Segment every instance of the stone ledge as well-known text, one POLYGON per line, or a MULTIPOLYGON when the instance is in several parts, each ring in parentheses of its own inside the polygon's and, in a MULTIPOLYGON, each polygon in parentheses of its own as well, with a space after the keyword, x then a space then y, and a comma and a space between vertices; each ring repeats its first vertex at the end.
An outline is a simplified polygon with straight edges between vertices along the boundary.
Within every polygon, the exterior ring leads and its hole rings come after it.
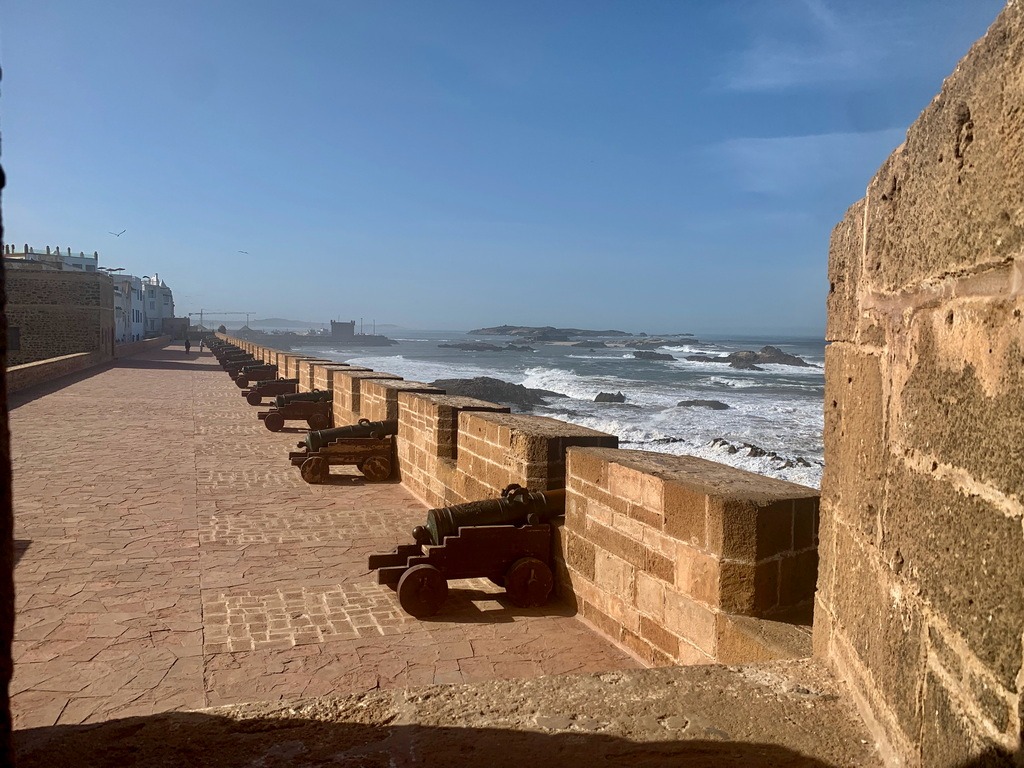
POLYGON ((250 764, 306 767, 350 759, 361 765, 449 765, 538 766, 642 764, 646 766, 710 765, 732 766, 771 765, 812 768, 835 765, 882 766, 869 735, 829 674, 811 662, 785 662, 741 667, 709 666, 542 677, 529 680, 499 680, 478 684, 373 691, 360 695, 224 707, 131 718, 99 724, 15 732, 20 768, 87 764, 99 768, 122 766, 127 759, 157 768, 196 760, 211 768, 250 764))

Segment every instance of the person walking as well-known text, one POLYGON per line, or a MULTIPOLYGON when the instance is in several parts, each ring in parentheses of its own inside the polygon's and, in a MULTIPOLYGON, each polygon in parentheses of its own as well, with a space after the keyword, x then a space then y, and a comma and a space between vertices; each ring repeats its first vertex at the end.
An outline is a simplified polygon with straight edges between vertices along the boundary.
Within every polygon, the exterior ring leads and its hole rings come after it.
POLYGON ((191 345, 190 341, 186 336, 184 343, 184 344, 186 355, 190 353, 191 345))

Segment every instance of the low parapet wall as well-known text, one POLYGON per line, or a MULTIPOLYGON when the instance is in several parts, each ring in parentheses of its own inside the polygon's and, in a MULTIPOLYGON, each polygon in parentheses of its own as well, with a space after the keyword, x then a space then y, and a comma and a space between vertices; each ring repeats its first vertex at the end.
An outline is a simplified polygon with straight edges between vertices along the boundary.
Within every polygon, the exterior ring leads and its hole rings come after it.
MULTIPOLYGON (((430 385, 338 363, 303 360, 301 355, 277 353, 277 365, 306 376, 314 387, 333 391, 334 426, 398 418, 397 461, 402 484, 428 506, 438 507, 497 496, 512 483, 536 490, 567 488, 567 516, 555 533, 555 571, 560 594, 599 630, 649 664, 732 663, 810 655, 809 617, 817 573, 818 491, 694 458, 617 449, 618 437, 551 418, 510 412, 509 407, 470 398, 450 396, 430 385)), ((252 354, 267 360, 269 351, 250 345, 252 354)))
POLYGON ((6 369, 7 392, 13 393, 83 371, 103 363, 110 358, 97 351, 67 355, 10 367, 6 369))
POLYGON ((115 345, 114 352, 115 359, 133 356, 142 352, 155 349, 160 349, 168 345, 171 341, 171 337, 166 335, 146 340, 115 345))
MULTIPOLYGON (((110 356, 101 351, 92 351, 61 356, 10 367, 6 369, 7 390, 12 393, 78 373, 111 361, 110 356)), ((162 336, 157 338, 115 346, 114 358, 119 359, 132 356, 148 350, 162 348, 170 342, 170 336, 162 336)))

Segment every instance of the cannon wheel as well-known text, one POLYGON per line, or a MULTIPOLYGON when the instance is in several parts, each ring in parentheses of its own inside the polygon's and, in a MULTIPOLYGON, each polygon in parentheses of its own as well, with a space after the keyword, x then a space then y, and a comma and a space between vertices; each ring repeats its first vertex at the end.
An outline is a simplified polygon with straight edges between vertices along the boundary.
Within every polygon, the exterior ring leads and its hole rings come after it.
POLYGON ((262 396, 253 390, 246 395, 246 400, 249 405, 253 406, 257 406, 261 405, 262 401, 262 396))
POLYGON ((273 432, 278 432, 283 428, 285 421, 283 415, 278 412, 271 412, 265 418, 264 422, 267 429, 273 432))
POLYGON ((400 605, 408 613, 417 618, 425 618, 435 614, 447 598, 448 588, 447 581, 439 569, 429 564, 420 564, 412 567, 403 573, 398 583, 397 592, 400 605))
POLYGON ((384 481, 390 478, 392 473, 392 464, 389 458, 381 456, 371 456, 361 463, 357 467, 364 475, 368 480, 377 482, 384 481))
POLYGON ((326 429, 329 425, 329 419, 325 414, 318 413, 308 416, 307 423, 311 430, 319 430, 326 429))
POLYGON ((505 577, 505 588, 511 602, 517 606, 527 608, 540 606, 546 603, 553 587, 553 575, 551 569, 542 561, 536 558, 526 557, 518 560, 510 567, 505 577))
POLYGON ((245 388, 249 385, 249 381, 247 377, 240 374, 235 380, 236 385, 241 389, 245 388))
POLYGON ((323 457, 312 457, 304 461, 300 468, 300 473, 302 477, 307 483, 314 484, 319 484, 325 482, 329 475, 329 464, 323 457))

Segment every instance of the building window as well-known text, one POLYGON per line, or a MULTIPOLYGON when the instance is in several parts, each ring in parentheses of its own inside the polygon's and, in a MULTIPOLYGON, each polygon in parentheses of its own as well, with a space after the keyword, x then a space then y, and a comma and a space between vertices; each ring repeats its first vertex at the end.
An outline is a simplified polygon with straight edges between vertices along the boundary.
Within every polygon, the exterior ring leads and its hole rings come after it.
POLYGON ((8 327, 7 332, 7 352, 15 352, 20 351, 20 327, 8 327))
POLYGON ((155 301, 151 300, 149 303, 149 307, 150 311, 155 311, 155 301))

